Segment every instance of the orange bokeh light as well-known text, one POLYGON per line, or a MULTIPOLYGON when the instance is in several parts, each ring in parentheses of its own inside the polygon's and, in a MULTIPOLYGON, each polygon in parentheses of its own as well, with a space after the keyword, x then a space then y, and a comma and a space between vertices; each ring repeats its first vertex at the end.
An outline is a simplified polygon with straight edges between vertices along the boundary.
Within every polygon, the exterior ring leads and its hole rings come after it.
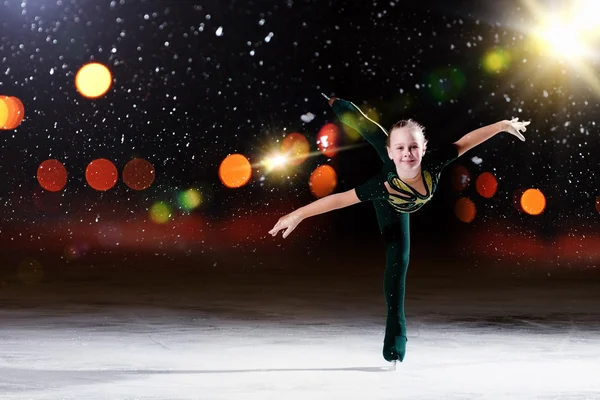
POLYGON ((105 191, 111 189, 116 184, 118 177, 118 172, 116 167, 111 161, 102 158, 94 160, 88 164, 85 174, 87 183, 96 190, 101 191, 105 191))
POLYGON ((461 165, 457 165, 453 168, 452 175, 452 186, 455 191, 460 192, 466 189, 470 182, 470 176, 469 172, 467 168, 461 165))
POLYGON ((39 166, 37 172, 37 179, 41 187, 50 192, 57 192, 63 189, 67 181, 67 173, 66 169, 62 163, 54 158, 43 162, 39 166))
POLYGON ((497 190, 498 183, 494 175, 488 172, 484 172, 477 177, 476 183, 476 187, 477 191, 482 197, 489 198, 493 197, 497 190))
POLYGON ((83 96, 89 98, 97 98, 103 96, 110 88, 112 84, 112 76, 110 70, 104 65, 97 63, 90 63, 83 66, 78 72, 75 79, 75 84, 77 89, 81 94, 83 96))
POLYGON ((153 165, 145 159, 138 158, 134 158, 127 163, 123 169, 122 178, 126 185, 133 190, 141 191, 150 187, 154 181, 155 177, 155 171, 153 165))
POLYGON ((523 210, 528 214, 533 215, 537 215, 541 214, 544 210, 546 206, 546 199, 542 192, 538 189, 530 188, 525 191, 522 195, 520 201, 521 206, 523 210))
POLYGON ((310 177, 309 184, 310 189, 314 196, 319 198, 324 197, 330 194, 334 191, 337 186, 337 175, 335 171, 331 166, 327 165, 323 165, 316 168, 313 172, 310 177))
POLYGON ((17 128, 23 120, 24 116, 24 107, 22 102, 18 98, 14 97, 4 96, 0 96, 0 129, 8 130, 17 128))
POLYGON ((252 171, 250 163, 246 157, 240 154, 233 154, 226 157, 222 162, 219 168, 218 174, 220 179, 224 185, 230 188, 237 188, 247 184, 250 179, 252 171))
POLYGON ((469 199, 465 197, 461 197, 456 201, 454 209, 455 214, 458 219, 463 222, 468 223, 472 222, 476 215, 476 207, 474 203, 469 199))
POLYGON ((305 136, 299 133, 289 133, 284 139, 281 145, 281 153, 286 155, 287 163, 294 166, 300 165, 301 163, 305 161, 308 156, 310 148, 309 143, 305 136))
POLYGON ((317 136, 317 142, 318 148, 322 153, 328 157, 334 157, 337 153, 337 149, 339 138, 339 130, 336 125, 329 123, 321 128, 317 136))
POLYGON ((599 214, 600 212, 600 197, 599 195, 596 199, 596 209, 599 214))

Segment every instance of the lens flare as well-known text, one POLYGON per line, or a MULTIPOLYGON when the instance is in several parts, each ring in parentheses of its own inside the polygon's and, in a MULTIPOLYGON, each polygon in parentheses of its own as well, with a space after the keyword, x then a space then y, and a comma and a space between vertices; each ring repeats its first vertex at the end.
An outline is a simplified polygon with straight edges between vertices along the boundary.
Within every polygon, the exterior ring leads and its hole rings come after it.
POLYGON ((314 196, 319 198, 324 197, 332 193, 335 189, 337 185, 337 175, 335 171, 331 166, 327 165, 323 165, 316 168, 313 172, 310 177, 309 184, 310 189, 314 196))
POLYGON ((539 189, 529 188, 522 194, 520 202, 523 211, 531 215, 538 215, 542 213, 545 209, 546 205, 546 199, 543 193, 539 189))
POLYGON ((55 159, 51 159, 43 162, 39 165, 37 172, 37 179, 41 187, 50 192, 57 192, 63 189, 67 181, 67 170, 61 162, 55 159))
POLYGON ((251 177, 252 172, 251 165, 247 158, 240 154, 233 154, 226 157, 222 162, 219 168, 219 172, 218 173, 221 181, 226 187, 233 188, 238 188, 247 184, 251 177))
POLYGON ((263 163, 266 167, 267 170, 270 171, 281 168, 288 164, 289 160, 285 155, 280 154, 276 154, 265 159, 263 163))
POLYGON ((85 174, 87 183, 94 189, 100 191, 106 191, 112 188, 116 184, 118 177, 118 171, 114 164, 109 160, 101 158, 93 161, 88 164, 85 174))
POLYGON ((488 172, 484 172, 477 177, 476 184, 476 190, 482 197, 486 198, 490 198, 494 196, 497 190, 498 184, 496 179, 493 174, 488 172))
POLYGON ((468 223, 472 222, 476 215, 476 207, 474 203, 469 199, 465 197, 461 197, 456 201, 454 209, 455 214, 458 219, 463 222, 468 223))
POLYGON ((110 70, 105 66, 99 63, 89 63, 82 67, 78 72, 75 79, 75 85, 82 96, 93 99, 103 96, 110 88, 112 84, 112 76, 110 70))

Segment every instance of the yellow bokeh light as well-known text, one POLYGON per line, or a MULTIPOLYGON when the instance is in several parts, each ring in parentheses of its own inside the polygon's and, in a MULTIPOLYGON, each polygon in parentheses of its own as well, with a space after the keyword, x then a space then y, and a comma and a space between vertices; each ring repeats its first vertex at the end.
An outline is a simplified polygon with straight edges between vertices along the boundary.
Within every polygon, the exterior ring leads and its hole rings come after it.
POLYGON ((78 72, 76 76, 75 83, 78 90, 84 97, 91 98, 97 98, 104 95, 110 88, 112 84, 112 77, 111 73, 107 67, 98 63, 91 63, 82 67, 78 72))
POLYGON ((150 219, 154 222, 158 224, 163 224, 167 222, 171 219, 171 210, 168 204, 164 202, 158 202, 153 204, 150 210, 150 219))
POLYGON ((489 72, 499 73, 505 71, 509 66, 511 61, 511 57, 509 53, 501 49, 494 49, 489 51, 484 55, 483 62, 483 66, 486 71, 489 72))

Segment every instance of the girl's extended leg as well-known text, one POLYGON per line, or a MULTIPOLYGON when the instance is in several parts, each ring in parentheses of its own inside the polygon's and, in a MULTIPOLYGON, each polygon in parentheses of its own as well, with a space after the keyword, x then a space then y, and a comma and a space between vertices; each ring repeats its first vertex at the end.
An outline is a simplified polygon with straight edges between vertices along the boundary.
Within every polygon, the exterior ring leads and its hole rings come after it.
POLYGON ((376 204, 377 214, 386 250, 386 266, 384 276, 384 291, 387 310, 386 325, 383 349, 383 357, 388 361, 398 360, 403 361, 406 351, 406 343, 407 337, 404 305, 406 281, 409 259, 410 247, 409 214, 401 214, 387 208, 389 204, 376 204))

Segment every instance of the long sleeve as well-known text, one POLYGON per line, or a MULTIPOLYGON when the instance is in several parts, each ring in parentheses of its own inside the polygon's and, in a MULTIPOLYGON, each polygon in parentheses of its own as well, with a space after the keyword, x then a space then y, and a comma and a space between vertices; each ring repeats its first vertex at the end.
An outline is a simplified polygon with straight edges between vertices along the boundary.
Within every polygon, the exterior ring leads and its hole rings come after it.
POLYGON ((387 162, 389 158, 386 147, 388 133, 382 126, 369 118, 355 105, 347 100, 337 99, 332 103, 332 108, 342 123, 349 126, 359 132, 360 135, 375 148, 383 162, 387 162))

